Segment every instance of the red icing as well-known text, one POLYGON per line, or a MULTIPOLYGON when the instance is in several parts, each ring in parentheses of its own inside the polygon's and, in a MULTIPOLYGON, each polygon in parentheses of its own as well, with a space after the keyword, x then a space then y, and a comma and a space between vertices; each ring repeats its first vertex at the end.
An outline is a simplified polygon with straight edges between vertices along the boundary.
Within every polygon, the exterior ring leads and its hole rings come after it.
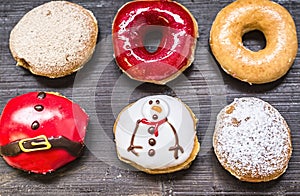
MULTIPOLYGON (((37 97, 39 92, 32 92, 13 98, 8 102, 3 111, 0 120, 0 145, 3 146, 12 142, 27 138, 33 138, 44 134, 47 138, 63 136, 75 142, 83 142, 85 135, 88 118, 87 114, 80 108, 80 106, 65 98, 51 93, 46 93, 46 97, 41 99, 37 97), (38 122, 40 126, 34 130, 30 127, 34 121, 38 122), (34 107, 38 105, 44 106, 42 110, 38 110, 34 107)), ((46 173, 54 170, 77 158, 62 149, 51 149, 47 150, 24 153, 23 152, 15 156, 5 156, 3 157, 8 164, 12 166, 26 171, 30 171, 36 173, 46 173)))
POLYGON ((134 1, 124 5, 119 11, 114 19, 113 28, 113 40, 115 56, 117 62, 120 68, 125 71, 133 78, 137 80, 154 82, 155 83, 160 83, 160 81, 166 80, 191 63, 195 45, 196 38, 198 34, 196 25, 194 20, 188 11, 176 2, 166 1, 134 1), (143 43, 143 39, 147 32, 152 31, 157 27, 161 30, 163 35, 157 51, 151 53, 146 50, 143 43))

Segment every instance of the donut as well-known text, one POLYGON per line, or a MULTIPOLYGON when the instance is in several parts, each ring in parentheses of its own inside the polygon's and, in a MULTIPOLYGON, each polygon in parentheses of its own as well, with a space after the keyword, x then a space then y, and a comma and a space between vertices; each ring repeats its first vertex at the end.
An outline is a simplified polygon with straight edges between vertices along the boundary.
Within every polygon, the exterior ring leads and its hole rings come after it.
POLYGON ((224 8, 218 13, 212 25, 210 33, 210 44, 211 50, 216 59, 224 71, 235 78, 245 82, 256 84, 268 83, 277 80, 287 73, 294 61, 298 48, 297 34, 294 21, 292 17, 286 9, 277 3, 267 0, 237 0, 224 8), (245 33, 255 30, 262 32, 266 40, 266 45, 264 49, 255 52, 248 49, 243 45, 242 38, 245 33))
POLYGON ((45 174, 54 171, 60 167, 74 160, 82 154, 84 147, 84 139, 88 120, 88 116, 80 106, 65 97, 53 92, 30 92, 11 99, 4 108, 0 120, 0 154, 9 166, 26 171, 41 174, 45 174))
POLYGON ((194 54, 198 33, 198 26, 196 21, 190 12, 182 5, 176 2, 168 0, 163 1, 159 0, 152 0, 150 1, 135 1, 129 2, 122 6, 117 13, 114 19, 112 27, 113 40, 113 44, 115 60, 120 69, 130 77, 135 80, 157 84, 164 84, 180 75, 186 68, 190 66, 194 59, 194 54), (151 52, 146 49, 143 41, 147 38, 147 34, 155 33, 155 31, 160 32, 162 35, 156 51, 151 52))
POLYGON ((92 12, 76 4, 65 1, 52 1, 41 5, 33 9, 24 15, 20 21, 15 25, 10 34, 9 45, 13 58, 17 61, 17 65, 25 68, 34 74, 51 78, 56 78, 65 76, 77 71, 90 59, 95 49, 98 31, 97 21, 92 12))
POLYGON ((165 95, 155 95, 142 98, 124 108, 118 116, 115 122, 113 130, 115 138, 117 153, 120 160, 131 165, 141 171, 151 174, 160 174, 173 172, 188 168, 196 157, 200 148, 196 134, 196 124, 197 120, 191 109, 177 98, 172 97, 165 95))
POLYGON ((224 168, 241 181, 256 182, 264 182, 276 179, 286 171, 292 152, 291 134, 287 123, 278 111, 268 103, 260 99, 252 97, 236 98, 233 102, 220 111, 217 118, 213 140, 214 151, 219 161, 224 168))

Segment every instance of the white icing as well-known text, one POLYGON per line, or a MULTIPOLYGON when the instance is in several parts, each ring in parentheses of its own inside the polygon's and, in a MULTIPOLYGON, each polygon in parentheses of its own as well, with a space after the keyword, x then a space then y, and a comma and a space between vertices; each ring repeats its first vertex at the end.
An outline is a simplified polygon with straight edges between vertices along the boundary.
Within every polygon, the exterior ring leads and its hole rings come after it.
POLYGON ((142 110, 142 115, 143 113, 144 118, 148 119, 152 119, 152 116, 156 114, 158 117, 158 119, 156 120, 150 120, 156 122, 166 118, 167 116, 168 118, 169 111, 169 107, 167 103, 163 100, 161 99, 156 99, 156 100, 152 100, 153 102, 150 106, 149 101, 144 103, 142 110), (156 108, 160 108, 161 110, 161 112, 158 112, 154 109, 156 108), (159 103, 156 103, 157 100, 160 100, 159 101, 159 103))
POLYGON ((144 97, 123 110, 119 115, 119 119, 116 123, 115 130, 115 138, 117 150, 120 157, 135 163, 144 168, 151 169, 162 169, 178 165, 184 162, 189 158, 194 146, 195 130, 195 122, 194 118, 188 109, 186 105, 182 103, 179 99, 164 95, 158 95, 156 96, 152 96, 144 97), (151 122, 158 121, 165 118, 167 117, 168 122, 165 122, 158 127, 158 136, 149 133, 148 129, 151 125, 140 123, 134 138, 134 145, 144 147, 141 149, 134 149, 138 154, 138 156, 133 153, 128 151, 137 121, 146 118, 151 122), (171 127, 168 123, 170 123, 175 128, 179 141, 179 145, 183 148, 184 152, 178 151, 178 159, 174 159, 174 151, 169 151, 169 148, 175 145, 176 141, 175 136, 171 127), (149 156, 147 152, 151 149, 155 149, 155 156, 149 156), (153 147, 148 143, 151 138, 155 139, 156 143, 153 147), (153 106, 160 107, 161 111, 160 113, 151 109, 153 106), (156 120, 150 119, 153 114, 158 114, 158 119, 156 120), (149 103, 150 99, 153 103, 150 107, 149 103), (155 103, 159 99, 159 104, 155 103))
POLYGON ((184 24, 184 21, 179 14, 176 14, 170 11, 163 9, 165 10, 158 9, 160 8, 155 8, 154 10, 161 13, 166 13, 173 17, 176 22, 182 24, 184 24))
POLYGON ((276 172, 280 171, 284 171, 291 154, 291 140, 288 127, 284 119, 276 109, 266 102, 256 98, 240 98, 234 100, 234 102, 227 106, 218 114, 214 138, 214 147, 219 160, 224 167, 236 172, 239 176, 248 175, 255 177, 259 176, 266 177, 272 175, 276 172))
POLYGON ((32 123, 32 119, 34 119, 41 122, 46 121, 49 119, 52 119, 54 115, 57 119, 57 120, 61 120, 63 117, 62 113, 59 112, 59 110, 45 110, 43 111, 43 115, 39 115, 37 118, 37 116, 34 109, 33 111, 31 107, 25 107, 15 111, 12 115, 12 120, 17 123, 22 125, 27 126, 31 124, 32 123), (21 115, 24 118, 20 118, 21 115))

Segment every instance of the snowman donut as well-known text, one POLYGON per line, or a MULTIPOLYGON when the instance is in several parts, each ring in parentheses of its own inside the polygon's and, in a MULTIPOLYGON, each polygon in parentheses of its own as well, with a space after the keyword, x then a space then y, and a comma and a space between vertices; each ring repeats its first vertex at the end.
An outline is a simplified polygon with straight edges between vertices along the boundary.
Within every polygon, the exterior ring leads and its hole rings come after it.
POLYGON ((44 174, 51 172, 68 163, 80 156, 85 145, 83 141, 85 136, 88 120, 88 116, 81 107, 70 100, 56 93, 44 92, 31 92, 16 97, 10 100, 5 107, 0 118, 0 154, 9 165, 15 168, 30 172, 44 174))
POLYGON ((190 108, 181 101, 179 99, 165 95, 157 95, 145 97, 129 105, 122 110, 115 121, 114 128, 114 132, 117 152, 119 159, 146 173, 155 174, 169 173, 188 168, 199 152, 200 146, 196 134, 196 124, 197 120, 190 108))

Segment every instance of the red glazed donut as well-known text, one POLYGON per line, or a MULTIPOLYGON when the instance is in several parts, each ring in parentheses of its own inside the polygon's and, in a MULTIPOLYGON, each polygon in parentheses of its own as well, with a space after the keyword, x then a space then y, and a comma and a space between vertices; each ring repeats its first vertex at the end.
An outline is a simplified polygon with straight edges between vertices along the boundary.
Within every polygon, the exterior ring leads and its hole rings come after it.
POLYGON ((119 10, 114 19, 112 30, 115 59, 121 70, 125 72, 130 77, 139 81, 149 82, 159 84, 164 84, 178 76, 183 71, 193 62, 198 32, 197 22, 188 10, 177 2, 162 0, 154 0, 149 1, 133 1, 126 4, 119 10), (162 34, 162 38, 156 51, 152 53, 145 48, 143 41, 147 33, 157 30, 158 28, 162 34))
POLYGON ((9 101, 3 111, 0 120, 0 153, 6 162, 13 167, 27 171, 37 173, 45 173, 53 171, 71 161, 75 160, 82 152, 84 145, 83 141, 85 136, 86 129, 88 121, 88 116, 79 106, 68 99, 55 93, 32 92, 14 98, 9 101))

